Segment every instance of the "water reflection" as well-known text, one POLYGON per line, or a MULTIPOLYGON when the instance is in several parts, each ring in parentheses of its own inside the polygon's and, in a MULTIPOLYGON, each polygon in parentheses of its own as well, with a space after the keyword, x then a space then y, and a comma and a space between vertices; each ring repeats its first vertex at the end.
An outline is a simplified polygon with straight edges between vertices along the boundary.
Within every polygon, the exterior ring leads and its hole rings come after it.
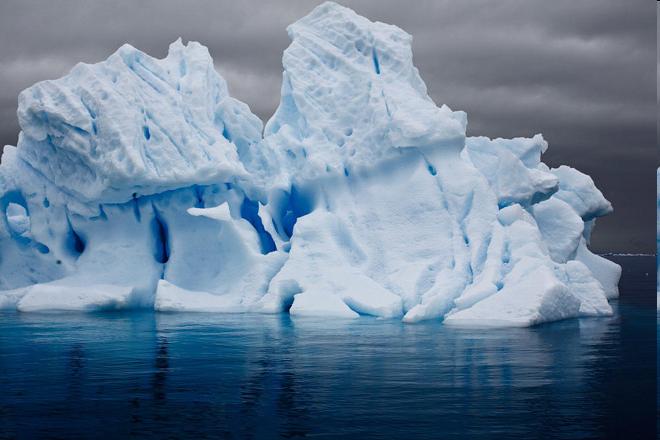
POLYGON ((69 377, 67 382, 68 388, 68 399, 73 402, 80 400, 83 386, 83 378, 85 358, 85 354, 81 343, 74 343, 68 354, 69 361, 67 370, 69 374, 69 377))
MULTIPOLYGON (((446 439, 471 431, 473 439, 486 434, 481 426, 488 426, 489 432, 530 433, 549 429, 563 420, 580 420, 586 433, 593 431, 600 421, 589 402, 574 400, 585 393, 604 357, 595 350, 602 344, 614 351, 613 319, 571 321, 534 329, 478 330, 450 329, 437 324, 405 325, 395 321, 291 319, 287 316, 213 315, 126 315, 9 317, 4 323, 20 320, 14 344, 21 340, 35 349, 31 359, 63 357, 61 367, 50 370, 49 394, 55 397, 66 389, 65 399, 70 402, 81 401, 95 388, 99 399, 105 399, 113 410, 105 416, 115 419, 111 433, 147 436, 165 427, 250 438, 322 436, 326 435, 365 436, 387 426, 387 433, 431 432, 441 426, 446 439), (528 417, 531 411, 545 417, 528 417), (60 346, 70 347, 59 356, 60 346)), ((36 400, 44 390, 25 386, 23 391, 36 400)), ((25 403, 20 411, 36 412, 25 403)), ((10 369, 9 376, 20 376, 22 372, 10 369)), ((70 408, 61 405, 60 416, 70 408)))
POLYGON ((160 336, 158 340, 157 348, 155 356, 155 369, 153 377, 153 394, 155 402, 165 400, 166 396, 166 381, 169 367, 168 348, 168 341, 166 337, 160 336))
POLYGON ((179 381, 184 370, 193 381, 187 383, 188 388, 167 387, 173 395, 185 400, 181 394, 208 395, 211 402, 195 404, 211 406, 216 422, 244 438, 260 438, 277 433, 283 437, 334 434, 334 427, 343 426, 343 434, 362 435, 376 427, 394 424, 400 429, 409 425, 411 412, 415 413, 417 427, 443 425, 443 430, 457 434, 467 427, 477 429, 486 417, 491 428, 511 431, 511 419, 519 419, 521 433, 545 428, 563 418, 582 418, 587 431, 598 424, 585 401, 572 405, 570 399, 586 391, 590 379, 599 368, 590 361, 599 356, 592 351, 600 344, 611 345, 616 334, 616 318, 565 322, 533 329, 478 330, 450 329, 437 324, 409 326, 394 322, 365 319, 353 321, 334 321, 265 316, 158 315, 157 333, 170 335, 172 343, 160 336, 156 358, 156 376, 162 379, 152 381, 160 397, 165 374, 170 371, 173 382, 179 381), (529 411, 548 412, 548 418, 528 418, 529 411))
POLYGON ((160 438, 165 437, 259 438, 348 437, 375 438, 498 438, 527 437, 570 438, 605 437, 609 432, 622 433, 627 420, 638 424, 625 426, 628 432, 644 429, 646 416, 635 400, 655 399, 655 387, 646 382, 650 364, 637 364, 644 342, 643 309, 622 305, 620 313, 611 318, 574 320, 528 329, 474 330, 446 328, 436 322, 405 326, 401 322, 374 319, 342 320, 293 319, 286 315, 227 315, 124 313, 86 314, 0 314, 0 372, 4 389, 0 396, 0 437, 42 437, 57 432, 60 437, 160 438))

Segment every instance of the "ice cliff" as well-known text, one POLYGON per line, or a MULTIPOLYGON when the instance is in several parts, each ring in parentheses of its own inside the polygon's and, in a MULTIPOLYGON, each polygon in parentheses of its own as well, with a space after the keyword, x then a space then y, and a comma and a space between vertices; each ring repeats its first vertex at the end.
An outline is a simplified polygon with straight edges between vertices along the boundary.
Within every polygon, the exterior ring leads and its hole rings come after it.
POLYGON ((370 21, 335 3, 325 3, 287 29, 292 42, 284 53, 280 106, 265 127, 246 105, 228 95, 227 85, 215 70, 207 49, 197 43, 173 42, 165 59, 155 59, 126 44, 101 64, 78 64, 66 77, 32 86, 19 95, 18 116, 22 130, 16 147, 4 147, 0 173, 0 307, 21 310, 85 310, 142 307, 165 311, 279 312, 349 318, 367 314, 413 322, 438 318, 451 325, 529 325, 571 317, 612 314, 608 299, 616 297, 620 266, 589 252, 588 245, 596 218, 613 210, 589 177, 570 167, 548 168, 540 159, 548 145, 543 137, 504 139, 466 136, 467 114, 434 104, 412 62, 411 36, 395 26, 370 21))

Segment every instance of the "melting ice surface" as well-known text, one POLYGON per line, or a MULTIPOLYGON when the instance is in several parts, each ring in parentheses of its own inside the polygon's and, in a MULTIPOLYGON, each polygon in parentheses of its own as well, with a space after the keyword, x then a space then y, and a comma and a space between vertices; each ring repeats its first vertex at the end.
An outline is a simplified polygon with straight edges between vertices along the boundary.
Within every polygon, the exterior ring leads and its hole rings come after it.
POLYGON ((588 244, 596 219, 613 209, 589 177, 566 165, 552 170, 539 160, 548 146, 543 137, 504 139, 466 136, 467 114, 434 104, 412 62, 411 36, 395 26, 370 21, 335 3, 325 3, 287 29, 292 42, 284 52, 281 103, 265 127, 246 105, 230 96, 204 45, 175 41, 164 59, 155 59, 126 44, 101 64, 79 64, 62 79, 38 83, 19 94, 18 118, 22 129, 17 146, 4 147, 0 179, 0 307, 24 311, 147 308, 163 311, 254 312, 353 318, 364 315, 415 321, 441 318, 445 324, 525 326, 572 317, 612 314, 608 299, 618 296, 619 266, 588 251, 588 244))

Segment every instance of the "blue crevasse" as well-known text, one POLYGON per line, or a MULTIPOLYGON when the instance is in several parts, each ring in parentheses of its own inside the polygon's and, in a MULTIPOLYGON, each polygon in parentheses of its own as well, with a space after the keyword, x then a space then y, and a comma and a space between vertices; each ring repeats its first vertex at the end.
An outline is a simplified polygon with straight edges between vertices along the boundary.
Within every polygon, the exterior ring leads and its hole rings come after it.
POLYGON ((5 146, 0 171, 0 307, 22 310, 88 310, 139 307, 164 311, 283 312, 304 316, 351 317, 370 315, 414 321, 442 318, 446 324, 478 326, 505 325, 524 326, 570 317, 612 314, 608 299, 618 295, 619 266, 587 250, 595 219, 613 210, 589 177, 567 166, 550 169, 540 159, 548 145, 542 137, 508 139, 466 138, 467 114, 433 103, 412 61, 411 36, 395 26, 371 21, 329 1, 287 28, 292 43, 284 52, 281 103, 265 127, 247 106, 229 95, 225 81, 216 73, 207 49, 197 43, 173 42, 166 58, 157 60, 126 44, 105 61, 94 65, 79 64, 65 78, 36 84, 20 94, 18 113, 22 130, 17 147, 5 146))

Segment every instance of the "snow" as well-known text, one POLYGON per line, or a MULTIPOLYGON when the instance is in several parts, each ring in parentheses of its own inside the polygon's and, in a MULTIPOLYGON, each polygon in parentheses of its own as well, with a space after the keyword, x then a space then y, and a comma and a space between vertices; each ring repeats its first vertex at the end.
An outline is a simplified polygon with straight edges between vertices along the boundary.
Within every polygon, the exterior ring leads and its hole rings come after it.
POLYGON ((290 313, 295 316, 356 318, 362 315, 413 322, 436 319, 455 326, 527 326, 571 317, 611 315, 608 299, 617 297, 620 266, 588 251, 595 220, 613 209, 589 177, 567 166, 550 169, 540 160, 549 143, 542 137, 503 139, 466 136, 467 114, 433 103, 412 61, 411 36, 395 26, 371 21, 329 1, 287 28, 292 44, 284 51, 280 107, 264 126, 246 105, 230 96, 225 82, 215 70, 207 49, 198 43, 173 42, 166 57, 159 61, 126 44, 104 62, 92 65, 79 64, 64 78, 35 84, 20 94, 18 113, 22 131, 17 146, 5 146, 0 167, 0 307, 22 311, 148 308, 161 311, 290 313))

